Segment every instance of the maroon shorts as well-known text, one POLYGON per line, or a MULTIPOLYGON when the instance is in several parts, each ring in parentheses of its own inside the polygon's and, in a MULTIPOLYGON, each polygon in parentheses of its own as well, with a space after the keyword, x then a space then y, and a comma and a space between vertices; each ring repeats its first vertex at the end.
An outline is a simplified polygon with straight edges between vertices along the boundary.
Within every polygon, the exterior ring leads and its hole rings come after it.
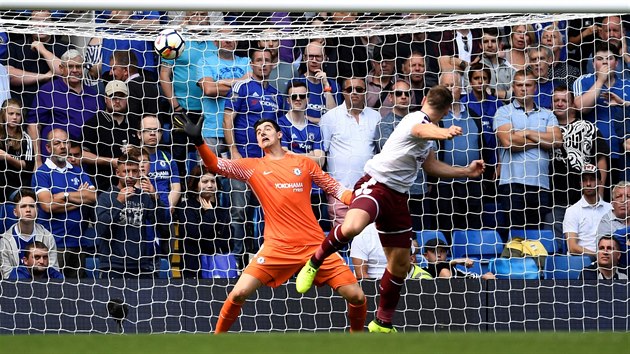
POLYGON ((360 209, 368 212, 378 231, 382 246, 387 247, 393 247, 410 248, 413 235, 412 226, 412 222, 408 206, 409 194, 398 192, 375 180, 370 176, 366 174, 355 185, 354 199, 349 209, 360 209))

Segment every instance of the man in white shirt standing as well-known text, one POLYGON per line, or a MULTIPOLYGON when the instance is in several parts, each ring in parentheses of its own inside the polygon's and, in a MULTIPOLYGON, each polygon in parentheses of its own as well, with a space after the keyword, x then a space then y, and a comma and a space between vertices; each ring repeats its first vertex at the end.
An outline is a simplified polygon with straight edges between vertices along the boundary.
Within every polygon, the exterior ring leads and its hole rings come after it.
MULTIPOLYGON (((381 118, 380 114, 373 109, 366 106, 366 81, 361 78, 354 77, 346 80, 343 85, 344 103, 329 111, 323 115, 320 124, 324 149, 327 153, 328 172, 346 188, 352 189, 357 181, 362 177, 365 164, 374 154, 375 141, 374 136, 376 128, 381 118)), ((329 198, 329 214, 335 225, 342 223, 347 211, 347 206, 333 198, 329 198)))
POLYGON ((597 252, 596 236, 599 223, 603 216, 610 212, 612 208, 611 204, 602 200, 598 192, 600 177, 596 166, 591 164, 586 164, 583 169, 582 174, 582 198, 567 209, 563 223, 563 232, 567 241, 568 249, 568 254, 581 255, 587 254, 595 259, 597 252))

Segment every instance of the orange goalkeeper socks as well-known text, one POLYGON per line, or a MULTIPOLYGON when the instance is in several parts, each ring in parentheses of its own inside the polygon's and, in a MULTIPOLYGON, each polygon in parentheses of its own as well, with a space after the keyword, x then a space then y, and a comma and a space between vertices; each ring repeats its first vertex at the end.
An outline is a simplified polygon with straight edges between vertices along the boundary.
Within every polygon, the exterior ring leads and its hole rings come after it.
POLYGON ((350 332, 362 332, 364 329, 367 313, 367 301, 365 298, 364 301, 361 305, 355 305, 348 302, 348 318, 350 322, 350 332))
POLYGON ((228 297, 225 302, 221 309, 219 317, 215 330, 214 334, 224 333, 228 331, 232 325, 236 320, 240 314, 242 304, 238 304, 234 302, 228 297))

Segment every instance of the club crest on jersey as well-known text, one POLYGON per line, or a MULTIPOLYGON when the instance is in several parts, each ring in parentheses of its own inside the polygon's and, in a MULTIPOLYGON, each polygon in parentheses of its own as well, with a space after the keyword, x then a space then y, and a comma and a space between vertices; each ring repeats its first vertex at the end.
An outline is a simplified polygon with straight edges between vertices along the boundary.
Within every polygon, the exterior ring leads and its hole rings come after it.
POLYGON ((296 176, 300 176, 302 172, 301 171, 299 168, 295 168, 294 171, 293 171, 296 176))
POLYGON ((264 264, 265 262, 265 258, 263 257, 258 257, 256 260, 257 263, 260 264, 264 264))
POLYGON ((164 161, 160 161, 160 165, 163 167, 167 166, 166 165, 166 162, 164 161))
POLYGON ((78 186, 80 182, 80 180, 76 177, 75 177, 71 179, 71 182, 76 186, 78 186))

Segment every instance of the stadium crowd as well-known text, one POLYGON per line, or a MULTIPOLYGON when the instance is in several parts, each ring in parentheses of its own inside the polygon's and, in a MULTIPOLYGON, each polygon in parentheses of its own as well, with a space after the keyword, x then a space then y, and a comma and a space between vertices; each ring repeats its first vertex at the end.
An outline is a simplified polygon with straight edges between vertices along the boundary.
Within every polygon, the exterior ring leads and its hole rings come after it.
MULTIPOLYGON (((129 32, 148 24, 180 22, 183 36, 209 25, 220 25, 226 39, 186 41, 185 51, 173 61, 160 58, 150 41, 97 37, 89 39, 44 34, 0 33, 0 154, 1 278, 83 278, 92 261, 100 278, 155 278, 164 263, 186 278, 203 278, 213 254, 232 254, 240 270, 261 247, 264 216, 255 195, 245 182, 216 175, 199 164, 199 156, 186 135, 174 126, 174 117, 185 115, 194 122, 203 121, 203 140, 218 157, 234 159, 263 156, 253 125, 260 119, 273 119, 281 126, 284 149, 307 156, 349 190, 364 175, 364 164, 384 147, 398 123, 408 114, 419 110, 429 89, 439 84, 449 89, 455 101, 439 126, 461 128, 463 134, 433 145, 438 160, 459 167, 483 158, 487 166, 481 178, 433 178, 420 173, 409 193, 414 232, 419 234, 411 277, 454 276, 494 277, 492 269, 479 266, 482 254, 457 253, 458 230, 493 230, 503 250, 514 249, 532 229, 549 236, 544 252, 519 254, 586 256, 584 278, 625 279, 630 213, 630 28, 626 15, 505 27, 378 36, 247 41, 232 40, 230 26, 247 21, 281 24, 300 23, 342 26, 370 14, 346 13, 261 13, 251 18, 235 13, 128 11, 98 11, 96 21, 106 25, 127 26, 129 32), (434 238, 419 237, 426 230, 438 230, 434 238)), ((379 277, 383 255, 374 229, 351 244, 353 263, 360 277, 379 277)), ((343 222, 348 206, 313 187, 311 198, 313 213, 325 231, 343 222)), ((26 11, 18 15, 36 21, 64 21, 64 12, 26 11)), ((399 17, 418 18, 417 14, 390 14, 399 17)))

